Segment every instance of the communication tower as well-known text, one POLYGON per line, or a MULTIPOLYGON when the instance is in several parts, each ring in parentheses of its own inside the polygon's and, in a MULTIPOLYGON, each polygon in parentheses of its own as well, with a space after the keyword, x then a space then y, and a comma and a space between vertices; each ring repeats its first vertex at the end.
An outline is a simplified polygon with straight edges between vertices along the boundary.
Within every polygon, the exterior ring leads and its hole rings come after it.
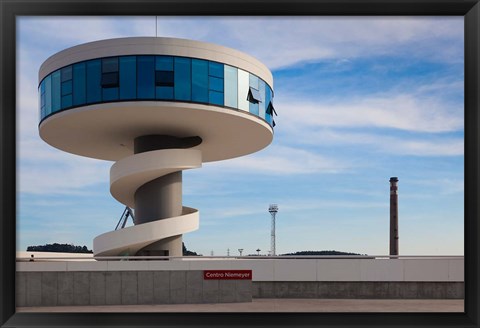
POLYGON ((275 246, 276 248, 275 240, 276 236, 275 235, 275 221, 276 215, 278 211, 278 207, 277 204, 272 204, 269 206, 269 210, 268 210, 271 215, 271 223, 272 221, 271 228, 271 248, 270 255, 275 256, 276 254, 275 246))

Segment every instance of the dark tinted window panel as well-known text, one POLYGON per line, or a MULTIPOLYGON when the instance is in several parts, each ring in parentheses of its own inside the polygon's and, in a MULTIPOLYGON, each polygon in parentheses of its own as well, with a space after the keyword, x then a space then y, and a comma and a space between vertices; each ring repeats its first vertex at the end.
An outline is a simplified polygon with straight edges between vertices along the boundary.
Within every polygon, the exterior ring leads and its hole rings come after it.
POLYGON ((62 96, 64 96, 72 93, 72 80, 68 80, 70 81, 62 82, 61 85, 61 92, 62 96))
MULTIPOLYGON (((265 92, 265 103, 270 104, 271 102, 272 97, 272 93, 271 89, 267 86, 265 92)), ((269 113, 268 106, 267 104, 267 109, 265 115, 265 119, 271 126, 272 124, 272 115, 269 113)))
POLYGON ((45 80, 43 80, 40 85, 40 91, 39 89, 40 94, 44 94, 45 92, 45 80))
POLYGON ((72 66, 68 66, 62 69, 61 70, 61 81, 64 82, 72 79, 72 66))
POLYGON ((40 119, 42 119, 47 116, 46 111, 46 107, 40 107, 40 119))
POLYGON ((265 98, 265 92, 266 84, 263 80, 259 79, 259 87, 258 92, 259 90, 260 97, 262 100, 261 104, 259 104, 259 116, 263 118, 265 117, 265 113, 266 107, 268 104, 263 101, 265 98))
POLYGON ((47 115, 51 113, 52 109, 52 93, 51 78, 51 74, 44 79, 45 85, 45 98, 46 103, 45 106, 45 114, 47 115))
POLYGON ((155 85, 158 86, 166 86, 173 87, 174 85, 174 75, 173 71, 156 71, 155 74, 155 85))
POLYGON ((221 78, 214 77, 210 76, 209 79, 209 89, 214 91, 223 92, 224 90, 224 80, 221 78))
POLYGON ((113 88, 118 87, 119 83, 119 73, 117 72, 112 72, 108 73, 102 73, 102 78, 101 83, 103 88, 113 88))
POLYGON ((209 91, 209 103, 211 104, 223 106, 224 104, 224 96, 223 92, 209 91))
POLYGON ((61 105, 62 109, 70 107, 72 107, 72 95, 70 94, 71 95, 62 96, 61 101, 61 105))
POLYGON ((55 71, 52 75, 52 112, 55 112, 61 109, 61 82, 60 71, 55 71))
POLYGON ((123 100, 128 99, 136 99, 137 73, 137 66, 136 56, 126 56, 119 58, 119 68, 120 66, 119 75, 119 81, 120 93, 119 98, 123 100))
POLYGON ((224 76, 224 65, 219 63, 213 62, 209 62, 209 75, 211 76, 223 78, 224 76))
POLYGON ((73 66, 73 106, 81 105, 86 103, 86 63, 80 63, 73 66))
POLYGON ((252 74, 249 74, 249 86, 253 88, 258 90, 259 88, 259 78, 256 76, 252 74))
POLYGON ((255 115, 258 116, 259 114, 259 103, 250 103, 249 106, 249 111, 250 113, 255 115))
POLYGON ((208 62, 204 60, 192 59, 192 101, 208 103, 208 78, 209 80, 208 71, 208 62))
POLYGON ((42 94, 40 92, 40 88, 41 88, 39 85, 38 90, 38 100, 37 98, 39 108, 41 109, 41 98, 42 94))
POLYGON ((267 85, 265 89, 265 102, 267 105, 267 107, 270 102, 272 98, 272 92, 269 86, 267 85))
POLYGON ((174 61, 173 62, 173 57, 169 56, 157 56, 156 59, 155 70, 162 71, 173 71, 174 61))
POLYGON ((101 101, 101 64, 100 60, 93 60, 87 62, 87 103, 95 103, 101 101))
POLYGON ((45 80, 40 84, 39 91, 39 105, 41 110, 44 110, 45 108, 46 101, 45 88, 45 80))
POLYGON ((106 102, 107 101, 111 101, 118 100, 119 89, 118 87, 116 88, 104 88, 102 91, 102 100, 106 102))
POLYGON ((177 57, 174 60, 174 96, 176 100, 182 100, 191 101, 191 59, 187 58, 177 57))
POLYGON ((137 68, 138 66, 137 77, 138 84, 137 97, 139 99, 155 99, 155 56, 137 56, 137 68))
POLYGON ((274 116, 272 115, 277 115, 276 111, 271 101, 267 107, 266 112, 267 113, 269 113, 267 114, 274 116))
POLYGON ((156 87, 156 99, 163 100, 172 100, 174 97, 174 88, 172 87, 156 87))
POLYGON ((266 114, 265 116, 265 120, 271 125, 272 125, 272 116, 270 114, 266 114))
POLYGON ((118 57, 112 57, 110 58, 106 58, 102 59, 102 73, 117 72, 118 72, 118 57))

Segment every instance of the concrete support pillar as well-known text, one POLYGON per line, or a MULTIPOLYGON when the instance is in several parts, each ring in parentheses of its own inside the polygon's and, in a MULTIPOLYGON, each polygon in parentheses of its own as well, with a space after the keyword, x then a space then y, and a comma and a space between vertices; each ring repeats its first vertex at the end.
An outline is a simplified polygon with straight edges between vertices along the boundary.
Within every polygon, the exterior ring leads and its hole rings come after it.
MULTIPOLYGON (((178 171, 160 177, 150 181, 138 188, 134 195, 135 203, 135 223, 136 225, 182 215, 182 172, 178 171)), ((201 137, 192 137, 180 138, 164 135, 148 135, 135 138, 134 149, 135 154, 150 151, 164 149, 182 149, 194 147, 202 142, 201 137)), ((182 235, 166 238, 147 246, 138 252, 137 255, 182 256, 182 235)))
POLYGON ((166 218, 180 216, 182 213, 182 172, 178 171, 158 178, 147 183, 138 188, 135 194, 135 224, 140 224, 166 218))

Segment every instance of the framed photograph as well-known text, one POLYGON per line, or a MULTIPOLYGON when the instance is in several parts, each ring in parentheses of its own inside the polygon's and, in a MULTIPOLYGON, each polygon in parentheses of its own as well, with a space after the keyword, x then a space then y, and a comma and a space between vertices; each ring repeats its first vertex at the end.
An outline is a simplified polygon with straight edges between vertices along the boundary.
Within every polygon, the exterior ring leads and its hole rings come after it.
MULTIPOLYGON (((1 325, 9 326, 64 325, 90 326, 121 325, 142 326, 271 325, 352 326, 376 323, 380 325, 436 325, 465 326, 478 324, 478 196, 478 51, 480 7, 477 1, 455 2, 348 2, 285 3, 147 2, 103 2, 96 7, 83 2, 31 3, 20 1, 2 4, 2 88, 0 92, 2 121, 1 285, 1 325), (328 250, 339 256, 372 257, 399 255, 442 257, 465 263, 464 269, 447 267, 447 278, 464 277, 464 304, 460 312, 356 311, 314 311, 306 305, 303 310, 190 313, 47 313, 15 312, 16 253, 30 246, 55 243, 72 244, 95 250, 96 255, 177 255, 177 250, 213 257, 238 257, 281 256, 301 256, 328 250), (49 115, 72 108, 96 93, 74 88, 78 76, 87 75, 92 58, 76 61, 77 76, 71 77, 58 58, 46 59, 63 50, 86 43, 126 37, 191 39, 237 60, 210 55, 185 62, 188 54, 173 51, 171 67, 154 56, 124 54, 114 57, 106 51, 98 61, 102 103, 149 98, 147 89, 136 84, 134 97, 119 86, 135 56, 135 77, 152 64, 155 69, 153 99, 182 99, 189 106, 221 106, 247 122, 236 135, 235 124, 222 130, 224 141, 207 148, 218 135, 215 124, 202 131, 193 129, 200 119, 180 123, 203 135, 184 135, 182 140, 106 140, 126 148, 135 148, 135 156, 142 155, 141 165, 146 171, 150 155, 172 142, 186 149, 203 144, 204 163, 189 150, 180 155, 192 163, 183 174, 183 200, 180 174, 180 204, 189 208, 187 215, 202 214, 177 242, 165 239, 177 246, 163 250, 138 248, 130 254, 113 245, 109 232, 128 223, 129 183, 122 182, 121 156, 92 154, 92 144, 102 148, 102 132, 92 128, 78 115, 72 120, 58 120, 55 130, 41 125, 49 115), (180 85, 182 66, 188 64, 188 97, 174 82, 180 85), (86 132, 67 138, 77 124, 84 124, 86 132), (259 131, 249 125, 249 119, 263 126, 259 131), (205 74, 207 88, 197 86, 205 74), (58 79, 44 87, 44 79, 58 79)), ((331 273, 318 258, 314 269, 326 277, 328 288, 347 289, 332 276, 346 283, 357 279, 374 282, 378 274, 338 264, 331 273)), ((291 268, 286 259, 278 268, 276 281, 308 280, 308 270, 291 268)), ((285 287, 284 298, 307 297, 320 298, 317 284, 314 295, 300 286, 285 287)), ((138 204, 134 220, 143 220, 142 212, 163 211, 164 204, 156 209, 138 204)), ((255 284, 252 296, 268 298, 265 290, 279 287, 255 284)), ((135 196, 150 201, 150 187, 135 196)), ((128 115, 130 124, 148 124, 128 115)), ((389 271, 393 279, 379 278, 393 284, 399 276, 389 271)), ((216 279, 221 273, 209 270, 208 279, 216 279)), ((443 275, 434 269, 429 275, 434 280, 443 275)), ((349 298, 332 292, 327 298, 349 298)), ((140 116, 148 120, 148 108, 140 116)), ((118 130, 129 128, 119 123, 118 130)), ((77 51, 65 55, 80 56, 77 51)), ((379 298, 397 298, 389 294, 379 298)))

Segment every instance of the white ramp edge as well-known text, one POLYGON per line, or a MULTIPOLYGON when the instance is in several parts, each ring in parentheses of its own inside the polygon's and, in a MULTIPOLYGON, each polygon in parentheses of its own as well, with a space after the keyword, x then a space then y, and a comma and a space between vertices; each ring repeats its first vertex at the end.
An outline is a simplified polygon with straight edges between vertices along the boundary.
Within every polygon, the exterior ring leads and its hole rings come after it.
POLYGON ((123 253, 127 253, 133 255, 146 246, 165 238, 197 230, 199 227, 199 212, 195 209, 187 207, 183 207, 183 215, 150 222, 129 227, 105 233, 95 237, 93 242, 94 246, 94 256, 116 256, 123 253))
POLYGON ((202 155, 200 150, 196 149, 165 149, 161 150, 150 151, 133 155, 117 161, 111 168, 110 173, 110 192, 115 199, 129 207, 134 209, 134 195, 137 189, 146 183, 150 181, 165 175, 182 170, 197 168, 202 166, 202 155))

